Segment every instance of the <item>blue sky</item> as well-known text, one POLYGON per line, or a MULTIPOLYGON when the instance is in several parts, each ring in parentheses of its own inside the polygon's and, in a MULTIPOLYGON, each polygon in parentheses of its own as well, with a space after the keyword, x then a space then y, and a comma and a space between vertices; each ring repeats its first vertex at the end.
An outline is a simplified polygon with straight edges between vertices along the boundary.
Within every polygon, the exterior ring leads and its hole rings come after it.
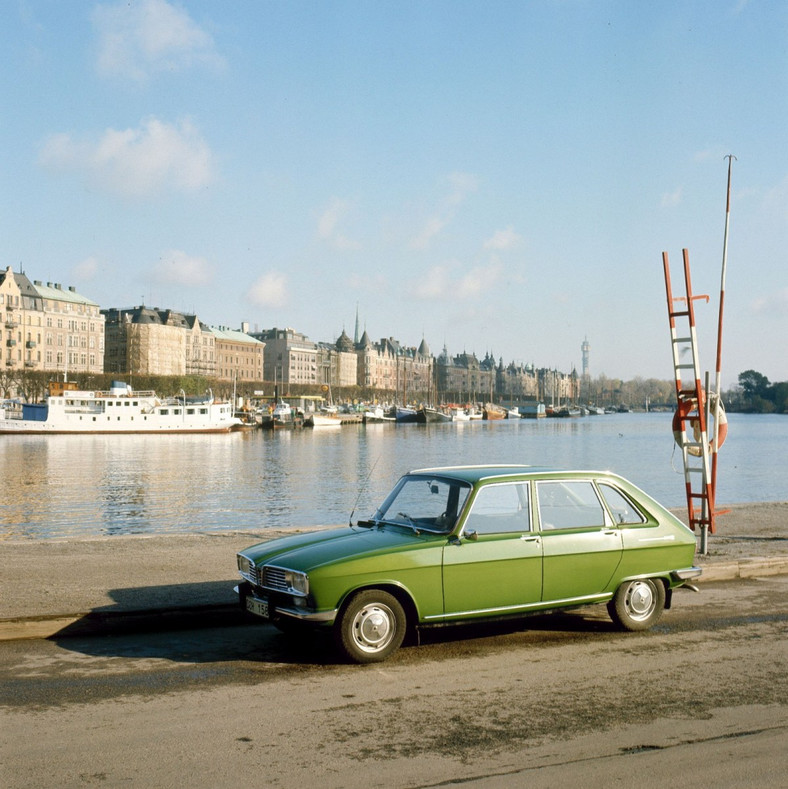
POLYGON ((576 0, 533 2, 219 2, 6 0, 1 6, 0 137, 0 262, 35 279, 71 285, 104 307, 157 306, 193 312, 212 325, 294 328, 315 340, 334 341, 343 329, 353 336, 356 308, 369 336, 463 352, 567 370, 581 365, 580 344, 588 337, 592 376, 672 378, 661 254, 669 252, 676 288, 681 287, 681 250, 689 249, 694 290, 712 298, 696 305, 702 365, 714 371, 728 154, 734 154, 722 362, 724 387, 748 368, 777 381, 788 379, 788 3, 748 0, 649 3, 576 0))

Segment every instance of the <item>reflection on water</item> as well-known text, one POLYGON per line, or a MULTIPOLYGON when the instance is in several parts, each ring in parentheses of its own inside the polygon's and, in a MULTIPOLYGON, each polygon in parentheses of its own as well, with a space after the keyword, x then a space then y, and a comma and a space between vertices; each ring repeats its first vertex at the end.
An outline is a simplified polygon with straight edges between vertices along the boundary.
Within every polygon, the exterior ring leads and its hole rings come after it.
MULTIPOLYGON (((244 530, 347 522, 354 505, 358 516, 372 513, 400 474, 411 468, 469 463, 523 463, 563 467, 604 468, 623 474, 670 507, 685 505, 681 458, 673 444, 669 414, 627 414, 557 420, 453 423, 444 425, 347 425, 339 429, 195 435, 83 436, 1 436, 0 443, 4 490, 0 511, 0 539, 244 530)), ((729 437, 719 456, 718 503, 788 500, 785 448, 788 431, 787 417, 731 415, 729 437)))

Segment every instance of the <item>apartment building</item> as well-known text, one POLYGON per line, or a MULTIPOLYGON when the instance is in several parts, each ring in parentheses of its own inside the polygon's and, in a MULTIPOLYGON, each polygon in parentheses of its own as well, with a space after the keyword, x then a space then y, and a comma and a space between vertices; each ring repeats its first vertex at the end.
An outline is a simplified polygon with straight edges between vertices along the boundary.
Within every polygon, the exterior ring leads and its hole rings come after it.
POLYGON ((58 283, 30 281, 24 273, 16 272, 9 266, 0 275, 0 370, 9 374, 24 370, 69 373, 102 373, 104 368, 104 318, 97 303, 80 294, 71 286, 64 288, 58 283))
POLYGON ((210 327, 215 337, 216 376, 221 379, 241 382, 263 381, 263 375, 265 343, 249 335, 249 324, 243 323, 240 331, 222 327, 210 327))
POLYGON ((265 344, 264 355, 264 379, 269 382, 285 384, 309 384, 318 385, 323 382, 318 357, 318 346, 305 335, 297 332, 291 328, 281 329, 273 328, 259 332, 254 332, 250 335, 265 344))
POLYGON ((106 342, 105 371, 109 373, 176 376, 181 375, 197 375, 212 377, 216 375, 216 337, 210 327, 203 323, 194 315, 188 315, 172 310, 140 306, 126 309, 111 308, 102 311, 105 317, 106 342))

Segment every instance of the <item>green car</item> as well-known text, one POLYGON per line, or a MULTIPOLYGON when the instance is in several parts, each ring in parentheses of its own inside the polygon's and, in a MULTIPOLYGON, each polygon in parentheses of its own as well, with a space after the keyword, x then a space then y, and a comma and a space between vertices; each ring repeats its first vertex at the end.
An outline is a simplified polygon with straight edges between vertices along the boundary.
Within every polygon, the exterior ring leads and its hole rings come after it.
POLYGON ((702 574, 694 565, 695 535, 673 515, 627 480, 608 472, 565 471, 527 466, 486 465, 422 469, 404 475, 373 516, 347 527, 302 534, 264 542, 241 551, 236 557, 242 581, 238 588, 242 608, 286 630, 308 626, 330 628, 339 651, 353 662, 366 663, 384 660, 400 647, 406 635, 425 627, 509 617, 604 602, 612 619, 624 629, 636 631, 651 628, 671 602, 673 589, 702 574))

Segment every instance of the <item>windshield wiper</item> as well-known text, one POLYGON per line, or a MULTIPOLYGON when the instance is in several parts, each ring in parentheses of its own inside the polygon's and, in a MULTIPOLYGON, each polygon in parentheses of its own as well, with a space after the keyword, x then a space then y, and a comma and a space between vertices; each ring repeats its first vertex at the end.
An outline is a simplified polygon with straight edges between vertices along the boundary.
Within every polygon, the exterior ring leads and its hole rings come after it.
POLYGON ((403 518, 407 521, 406 525, 410 526, 413 530, 415 534, 420 534, 420 528, 416 524, 412 518, 406 513, 402 512, 398 512, 397 515, 398 518, 403 518))

